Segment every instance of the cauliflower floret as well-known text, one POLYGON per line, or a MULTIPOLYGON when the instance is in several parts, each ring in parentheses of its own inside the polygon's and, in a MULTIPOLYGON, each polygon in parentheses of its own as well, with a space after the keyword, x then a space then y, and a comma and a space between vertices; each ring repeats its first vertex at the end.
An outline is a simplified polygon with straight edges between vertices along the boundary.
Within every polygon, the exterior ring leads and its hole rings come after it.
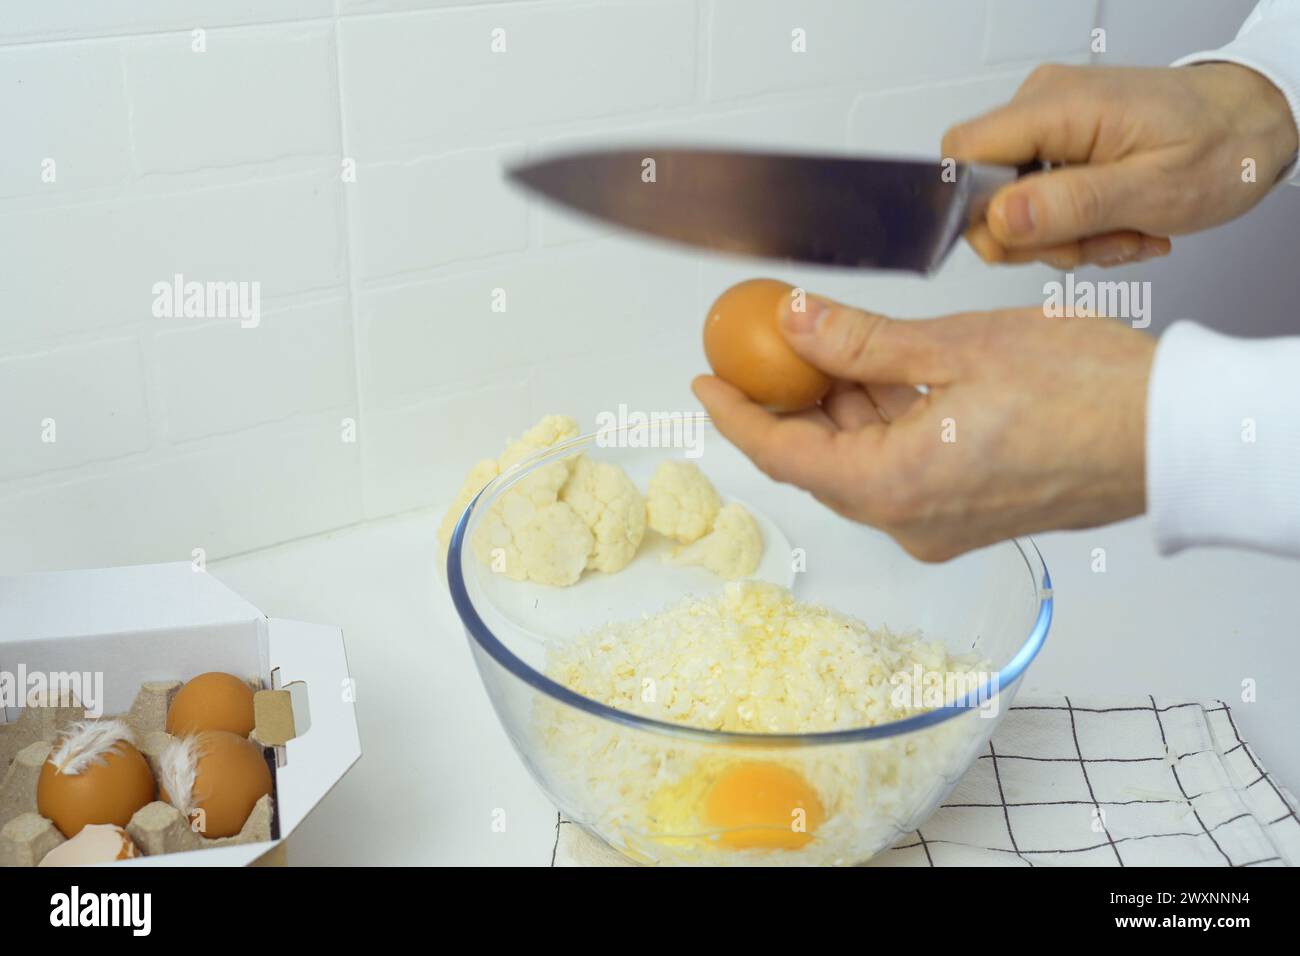
POLYGON ((472 549, 480 561, 513 580, 533 580, 539 583, 568 585, 578 580, 593 546, 593 535, 572 507, 559 501, 559 493, 570 478, 571 462, 562 460, 547 463, 518 481, 499 497, 484 513, 471 541, 472 549), (542 531, 555 530, 566 540, 547 544, 542 531), (576 565, 574 556, 579 544, 584 548, 576 565))
POLYGON ((488 483, 511 466, 557 443, 578 436, 579 430, 577 422, 569 416, 546 415, 517 441, 508 441, 506 449, 498 460, 485 459, 477 463, 470 472, 453 502, 446 512, 439 528, 438 536, 445 559, 451 536, 464 510, 476 494, 488 483))
POLYGON ((594 544, 588 564, 599 571, 612 574, 622 569, 632 560, 644 536, 646 525, 646 506, 638 489, 623 469, 611 463, 594 461, 583 457, 576 460, 570 477, 560 494, 560 500, 570 505, 594 535, 594 544))
POLYGON ((658 532, 683 544, 688 544, 698 540, 708 533, 718 515, 721 504, 718 494, 709 481, 694 463, 667 459, 657 469, 647 485, 646 508, 649 527, 658 532))
POLYGON ((753 517, 740 504, 730 503, 720 510, 710 532, 695 542, 675 548, 670 555, 665 555, 665 560, 675 565, 699 565, 729 580, 749 576, 757 569, 763 549, 762 535, 753 517))
POLYGON ((577 422, 572 417, 557 415, 546 415, 517 441, 509 443, 505 451, 498 460, 498 466, 501 472, 540 451, 576 437, 580 434, 577 422))
POLYGON ((579 579, 587 563, 595 541, 591 531, 571 506, 562 501, 539 509, 534 517, 517 530, 514 540, 523 569, 523 577, 541 584, 560 587, 571 585, 579 579))

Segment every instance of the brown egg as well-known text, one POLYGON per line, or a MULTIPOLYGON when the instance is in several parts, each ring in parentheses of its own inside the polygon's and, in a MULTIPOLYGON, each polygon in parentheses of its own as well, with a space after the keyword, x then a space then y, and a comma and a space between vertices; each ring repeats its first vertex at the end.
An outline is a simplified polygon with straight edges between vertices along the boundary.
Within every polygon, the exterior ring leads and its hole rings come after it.
POLYGON ((57 741, 50 757, 43 765, 37 782, 37 808, 41 815, 51 820, 65 837, 74 837, 88 824, 110 824, 125 828, 136 811, 155 799, 155 783, 147 761, 125 737, 129 731, 117 721, 105 721, 103 725, 116 725, 122 728, 120 737, 108 726, 89 725, 57 741))
POLYGON ((177 692, 168 711, 166 729, 169 734, 181 736, 208 730, 226 731, 247 737, 254 727, 254 712, 253 691, 246 682, 232 675, 219 672, 209 672, 193 678, 177 692))
POLYGON ((176 739, 169 744, 160 757, 163 798, 189 816, 196 831, 208 838, 228 837, 239 833, 257 801, 272 791, 272 776, 261 747, 244 737, 225 731, 205 731, 193 736, 176 739), (189 779, 193 781, 188 793, 183 792, 189 779))
POLYGON ((774 411, 785 412, 801 410, 815 405, 830 389, 831 379, 796 354, 783 337, 778 323, 783 301, 793 293, 793 286, 773 279, 754 279, 742 282, 724 291, 710 308, 704 328, 704 347, 707 360, 716 375, 739 389, 752 400, 774 411))

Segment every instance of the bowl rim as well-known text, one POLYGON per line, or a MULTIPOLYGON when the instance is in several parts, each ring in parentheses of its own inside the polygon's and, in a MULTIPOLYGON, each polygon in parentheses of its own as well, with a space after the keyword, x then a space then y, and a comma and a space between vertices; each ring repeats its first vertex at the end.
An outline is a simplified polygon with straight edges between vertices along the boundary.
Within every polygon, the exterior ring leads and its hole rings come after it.
MULTIPOLYGON (((548 447, 510 467, 479 490, 463 511, 453 531, 447 552, 446 576, 453 603, 470 640, 516 678, 549 697, 589 715, 642 731, 699 742, 751 747, 815 746, 884 739, 919 731, 980 708, 989 700, 1011 689, 1037 655, 1048 635, 1053 615, 1053 588, 1049 570, 1035 542, 1030 537, 1011 538, 994 546, 1014 545, 1037 584, 1039 607, 1028 636, 1008 663, 981 687, 949 705, 899 720, 873 726, 795 734, 773 734, 715 730, 685 725, 634 714, 585 697, 531 667, 513 653, 488 628, 470 598, 461 566, 466 530, 477 505, 484 495, 510 486, 532 470, 567 451, 589 445, 613 431, 623 428, 603 428, 548 447)), ((690 414, 691 419, 712 425, 708 415, 690 414)))

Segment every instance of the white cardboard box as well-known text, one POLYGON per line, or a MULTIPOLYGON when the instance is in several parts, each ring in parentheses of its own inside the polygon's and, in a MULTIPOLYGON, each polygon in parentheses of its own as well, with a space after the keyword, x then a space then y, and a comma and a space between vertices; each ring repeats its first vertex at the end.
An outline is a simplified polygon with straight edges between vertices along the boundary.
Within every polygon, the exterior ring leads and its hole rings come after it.
MULTIPOLYGON (((277 749, 276 791, 280 840, 287 836, 360 757, 360 745, 342 633, 335 627, 269 618, 215 579, 185 562, 129 567, 0 577, 0 671, 10 675, 91 672, 103 673, 102 706, 105 715, 126 712, 143 682, 184 680, 211 670, 260 677, 263 687, 291 690, 296 737, 277 749)), ((247 865, 276 846, 277 840, 121 861, 118 865, 247 865)), ((0 706, 0 723, 17 720, 18 706, 0 706)))

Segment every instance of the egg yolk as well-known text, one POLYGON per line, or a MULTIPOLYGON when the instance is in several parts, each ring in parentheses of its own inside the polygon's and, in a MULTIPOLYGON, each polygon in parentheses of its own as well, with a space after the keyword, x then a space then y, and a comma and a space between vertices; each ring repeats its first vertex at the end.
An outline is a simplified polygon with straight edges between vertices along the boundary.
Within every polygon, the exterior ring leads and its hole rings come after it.
POLYGON ((745 762, 733 765, 720 773, 710 788, 705 799, 704 819, 707 824, 722 831, 717 838, 717 844, 736 849, 799 849, 812 840, 814 831, 824 820, 824 810, 814 789, 799 773, 784 767, 762 762, 745 762))

